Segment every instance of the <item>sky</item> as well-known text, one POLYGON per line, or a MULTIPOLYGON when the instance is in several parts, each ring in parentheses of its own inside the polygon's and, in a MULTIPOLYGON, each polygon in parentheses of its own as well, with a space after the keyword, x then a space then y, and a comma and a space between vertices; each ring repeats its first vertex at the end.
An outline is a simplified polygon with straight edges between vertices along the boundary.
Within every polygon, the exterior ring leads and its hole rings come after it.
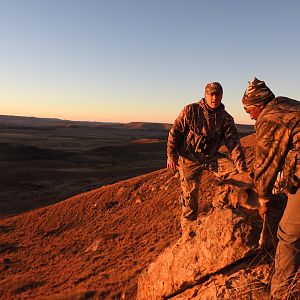
POLYGON ((254 0, 250 1, 238 0, 105 0, 0 0, 0 88, 1 114, 105 122, 151 122, 172 123, 185 105, 199 100, 204 94, 204 87, 208 82, 217 81, 221 83, 224 91, 223 102, 227 110, 239 124, 253 124, 241 106, 241 100, 248 83, 256 77, 266 83, 275 94, 300 100, 300 16, 300 2, 296 0, 254 0))

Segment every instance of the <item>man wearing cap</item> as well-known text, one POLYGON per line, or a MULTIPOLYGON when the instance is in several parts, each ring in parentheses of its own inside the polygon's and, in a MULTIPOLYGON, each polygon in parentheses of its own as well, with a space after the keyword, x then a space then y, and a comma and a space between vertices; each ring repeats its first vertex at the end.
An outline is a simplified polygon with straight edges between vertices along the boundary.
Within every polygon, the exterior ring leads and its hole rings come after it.
POLYGON ((180 177, 182 192, 180 200, 182 205, 181 225, 184 232, 189 229, 188 227, 197 219, 198 209, 198 199, 199 177, 204 169, 208 169, 217 172, 221 175, 225 176, 231 172, 246 171, 246 166, 245 159, 239 139, 236 127, 232 116, 227 113, 222 103, 223 91, 221 84, 217 82, 213 82, 206 85, 205 90, 205 97, 198 102, 186 105, 175 121, 169 133, 167 149, 167 168, 172 171, 178 169, 180 177), (231 155, 234 163, 228 164, 228 158, 217 151, 224 142, 231 155))
POLYGON ((255 78, 249 85, 244 94, 242 101, 245 109, 252 119, 256 120, 255 128, 257 135, 257 142, 255 151, 254 174, 254 182, 261 204, 260 213, 263 217, 272 207, 270 196, 274 190, 274 185, 279 186, 284 189, 288 196, 287 205, 278 227, 277 235, 279 240, 276 251, 275 260, 275 270, 271 284, 271 293, 274 299, 283 299, 287 294, 295 279, 300 263, 300 153, 300 102, 284 97, 276 97, 270 89, 266 86, 265 82, 255 78), (279 183, 277 179, 281 179, 279 183))

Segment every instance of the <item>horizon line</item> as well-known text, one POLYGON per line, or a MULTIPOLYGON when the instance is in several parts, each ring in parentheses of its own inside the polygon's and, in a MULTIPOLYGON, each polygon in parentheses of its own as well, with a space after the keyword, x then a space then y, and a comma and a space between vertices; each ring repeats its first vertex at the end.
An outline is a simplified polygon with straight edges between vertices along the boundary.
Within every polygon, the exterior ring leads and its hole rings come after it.
MULTIPOLYGON (((41 117, 37 116, 17 115, 12 115, 0 114, 0 117, 8 117, 25 118, 44 119, 61 121, 70 122, 80 122, 93 123, 112 124, 120 124, 139 123, 143 123, 162 124, 166 124, 171 125, 174 123, 164 122, 144 121, 130 121, 126 122, 114 121, 98 121, 92 120, 94 121, 86 120, 77 120, 67 119, 63 119, 56 117, 41 117)), ((253 124, 245 123, 236 123, 234 124, 241 125, 245 125, 254 126, 253 124)))

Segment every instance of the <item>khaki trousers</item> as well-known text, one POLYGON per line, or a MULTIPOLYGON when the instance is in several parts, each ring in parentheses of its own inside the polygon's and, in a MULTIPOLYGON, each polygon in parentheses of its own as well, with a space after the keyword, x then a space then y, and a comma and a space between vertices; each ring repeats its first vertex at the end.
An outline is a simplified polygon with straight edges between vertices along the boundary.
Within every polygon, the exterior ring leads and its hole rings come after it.
POLYGON ((180 181, 182 190, 182 193, 180 201, 182 205, 182 214, 181 219, 183 219, 181 223, 182 225, 186 221, 193 221, 197 219, 198 209, 198 193, 200 181, 200 177, 203 171, 203 170, 207 169, 211 171, 220 178, 225 178, 229 175, 237 172, 232 162, 229 158, 224 155, 218 155, 216 159, 206 163, 193 162, 183 157, 179 157, 178 165, 178 169, 180 177, 180 181))
POLYGON ((285 299, 286 295, 289 294, 293 286, 299 278, 298 270, 300 265, 300 189, 298 189, 297 193, 293 195, 289 194, 286 208, 279 224, 277 234, 279 241, 276 249, 275 260, 275 271, 271 283, 271 294, 276 299, 285 299))

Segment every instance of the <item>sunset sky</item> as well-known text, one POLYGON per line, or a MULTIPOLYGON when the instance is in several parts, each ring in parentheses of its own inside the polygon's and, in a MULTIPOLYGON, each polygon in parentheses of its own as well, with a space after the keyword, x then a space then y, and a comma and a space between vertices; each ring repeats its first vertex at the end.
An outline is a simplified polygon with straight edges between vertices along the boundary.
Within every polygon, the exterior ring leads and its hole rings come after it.
POLYGON ((184 105, 195 101, 203 96, 205 83, 218 80, 224 87, 223 103, 238 123, 253 124, 242 108, 241 99, 249 81, 255 76, 266 82, 276 95, 281 95, 300 100, 300 1, 256 0, 251 1, 235 0, 184 0, 81 0, 0 0, 0 34, 1 38, 0 55, 0 94, 2 115, 12 115, 109 122, 119 122, 142 121, 172 123, 184 105))

